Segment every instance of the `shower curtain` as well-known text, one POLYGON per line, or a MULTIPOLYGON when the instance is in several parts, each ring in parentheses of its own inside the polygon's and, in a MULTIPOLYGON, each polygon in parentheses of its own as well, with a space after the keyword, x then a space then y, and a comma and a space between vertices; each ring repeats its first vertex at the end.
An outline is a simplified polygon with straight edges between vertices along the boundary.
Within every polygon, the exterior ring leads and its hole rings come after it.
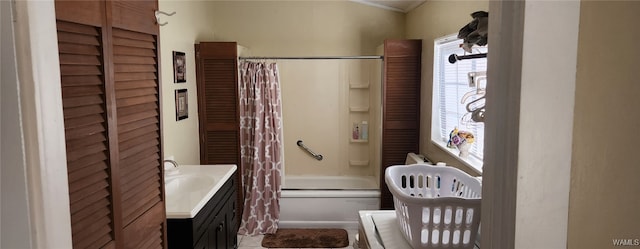
POLYGON ((243 166, 243 181, 245 188, 244 210, 238 234, 251 235, 270 233, 275 233, 278 226, 280 208, 279 203, 281 192, 281 175, 283 164, 283 157, 282 112, 278 69, 276 63, 256 62, 245 61, 240 64, 240 124, 241 162, 243 166))

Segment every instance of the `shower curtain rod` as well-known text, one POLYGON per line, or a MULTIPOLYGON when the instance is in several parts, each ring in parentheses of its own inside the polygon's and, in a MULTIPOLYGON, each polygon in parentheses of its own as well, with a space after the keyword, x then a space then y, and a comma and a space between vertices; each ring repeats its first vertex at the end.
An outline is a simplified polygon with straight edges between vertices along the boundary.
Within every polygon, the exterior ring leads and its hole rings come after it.
POLYGON ((239 57, 240 60, 255 59, 271 59, 292 60, 310 60, 319 59, 317 60, 324 59, 382 59, 385 57, 381 56, 318 56, 316 57, 239 57))

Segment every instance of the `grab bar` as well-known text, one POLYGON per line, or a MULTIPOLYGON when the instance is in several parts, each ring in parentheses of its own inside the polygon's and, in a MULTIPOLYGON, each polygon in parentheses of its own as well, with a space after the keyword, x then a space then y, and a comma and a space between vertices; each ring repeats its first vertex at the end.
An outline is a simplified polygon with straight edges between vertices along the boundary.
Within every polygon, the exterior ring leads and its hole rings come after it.
POLYGON ((298 140, 296 144, 307 152, 317 160, 320 161, 323 159, 323 156, 314 152, 306 146, 304 145, 302 140, 298 140))

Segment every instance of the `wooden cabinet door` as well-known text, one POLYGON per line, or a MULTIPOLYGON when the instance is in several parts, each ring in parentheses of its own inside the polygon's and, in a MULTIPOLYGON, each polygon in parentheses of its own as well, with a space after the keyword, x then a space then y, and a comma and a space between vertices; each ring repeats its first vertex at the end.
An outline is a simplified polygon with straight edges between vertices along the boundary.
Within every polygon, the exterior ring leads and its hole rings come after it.
POLYGON ((237 215, 237 192, 235 184, 231 186, 234 189, 224 209, 226 214, 227 224, 226 229, 227 239, 227 243, 230 249, 235 247, 233 246, 237 246, 237 236, 239 225, 239 220, 237 215))
POLYGON ((208 232, 210 237, 210 244, 209 248, 224 249, 228 248, 227 245, 227 236, 226 225, 227 227, 225 211, 227 211, 224 207, 216 216, 214 220, 211 224, 208 232))
POLYGON ((158 27, 153 21, 158 1, 69 1, 55 0, 63 97, 63 106, 71 207, 72 239, 74 248, 166 248, 161 142, 160 101, 158 70, 158 27))
POLYGON ((201 164, 240 164, 239 121, 239 112, 237 60, 237 46, 235 42, 203 42, 196 45, 196 59, 199 113, 200 129, 200 146, 201 164))
POLYGON ((203 235, 195 244, 194 249, 208 249, 208 241, 209 243, 208 237, 207 235, 203 235))
POLYGON ((235 196, 232 196, 227 203, 224 208, 226 220, 225 234, 226 236, 226 248, 235 248, 237 245, 237 231, 238 231, 236 222, 235 213, 235 196))
POLYGON ((198 95, 200 138, 200 152, 201 164, 236 164, 239 172, 234 180, 237 186, 236 213, 236 218, 239 219, 243 206, 243 191, 241 178, 243 170, 240 159, 240 131, 237 53, 237 44, 233 42, 202 42, 195 45, 196 57, 196 67, 198 95))
POLYGON ((408 152, 419 152, 420 120, 420 97, 422 40, 385 40, 384 47, 384 71, 383 94, 383 123, 382 146, 382 164, 380 176, 381 198, 381 209, 393 209, 393 197, 386 185, 384 178, 385 171, 388 166, 404 164, 408 152))

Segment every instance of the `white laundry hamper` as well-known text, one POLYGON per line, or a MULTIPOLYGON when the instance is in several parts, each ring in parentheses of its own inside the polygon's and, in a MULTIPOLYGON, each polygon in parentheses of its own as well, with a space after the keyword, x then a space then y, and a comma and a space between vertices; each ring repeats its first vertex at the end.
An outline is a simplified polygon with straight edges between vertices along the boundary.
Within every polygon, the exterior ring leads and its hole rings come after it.
POLYGON ((388 167, 385 171, 385 180, 388 187, 393 196, 397 222, 405 238, 414 249, 450 248, 473 249, 478 232, 480 220, 481 184, 479 180, 454 167, 418 164, 416 165, 397 165, 388 167))

